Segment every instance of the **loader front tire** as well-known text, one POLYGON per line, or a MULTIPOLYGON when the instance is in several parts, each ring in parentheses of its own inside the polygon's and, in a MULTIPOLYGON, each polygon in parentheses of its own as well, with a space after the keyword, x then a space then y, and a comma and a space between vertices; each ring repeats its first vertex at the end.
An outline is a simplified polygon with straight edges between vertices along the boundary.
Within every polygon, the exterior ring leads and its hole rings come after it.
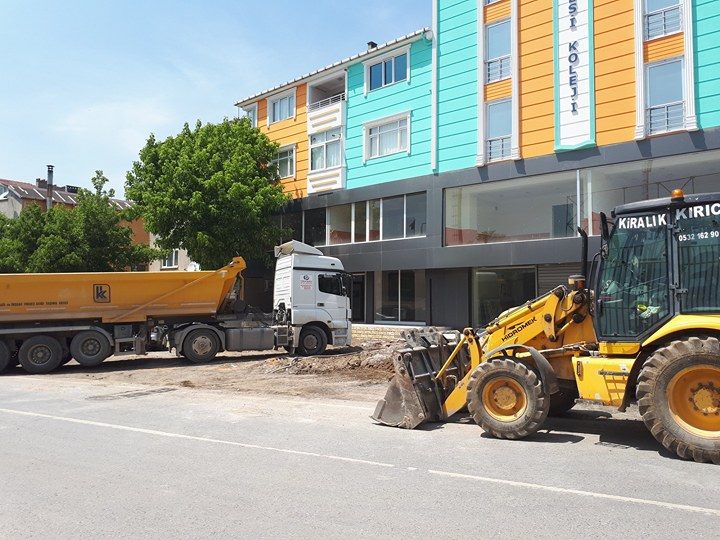
POLYGON ((468 382, 467 392, 468 410, 475 421, 484 431, 497 438, 512 439, 521 439, 534 433, 542 426, 548 415, 550 402, 537 375, 525 366, 510 359, 504 358, 482 363, 473 371, 468 382))
POLYGON ((720 341, 716 338, 689 337, 672 343, 655 351, 645 362, 639 374, 636 395, 640 413, 644 422, 655 438, 666 448, 684 459, 720 464, 720 341))

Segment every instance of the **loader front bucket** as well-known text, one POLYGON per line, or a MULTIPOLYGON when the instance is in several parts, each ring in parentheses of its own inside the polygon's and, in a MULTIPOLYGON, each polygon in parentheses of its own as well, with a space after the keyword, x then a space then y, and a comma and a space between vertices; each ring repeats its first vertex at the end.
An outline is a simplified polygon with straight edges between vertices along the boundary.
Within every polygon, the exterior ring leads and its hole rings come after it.
MULTIPOLYGON (((414 331, 403 333, 403 337, 410 348, 400 350, 398 355, 393 361, 395 373, 384 398, 379 401, 371 418, 385 425, 409 429, 413 429, 426 422, 439 421, 445 419, 443 404, 448 390, 435 377, 438 371, 453 350, 453 345, 439 332, 431 329, 422 332, 414 331)), ((449 371, 455 375, 453 380, 457 380, 458 368, 466 359, 463 353, 449 371)))

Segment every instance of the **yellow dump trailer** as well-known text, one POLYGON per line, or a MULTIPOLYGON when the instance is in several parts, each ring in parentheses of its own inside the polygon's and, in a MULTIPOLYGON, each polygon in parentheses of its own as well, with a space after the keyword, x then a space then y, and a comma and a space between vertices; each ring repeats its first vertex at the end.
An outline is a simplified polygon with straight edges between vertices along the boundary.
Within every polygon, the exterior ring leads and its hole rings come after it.
POLYGON ((175 317, 193 315, 214 315, 218 312, 245 266, 244 260, 238 256, 228 266, 216 271, 192 272, 131 272, 97 273, 29 274, 10 274, 0 275, 0 323, 51 321, 89 320, 112 324, 141 322, 151 318, 175 317))

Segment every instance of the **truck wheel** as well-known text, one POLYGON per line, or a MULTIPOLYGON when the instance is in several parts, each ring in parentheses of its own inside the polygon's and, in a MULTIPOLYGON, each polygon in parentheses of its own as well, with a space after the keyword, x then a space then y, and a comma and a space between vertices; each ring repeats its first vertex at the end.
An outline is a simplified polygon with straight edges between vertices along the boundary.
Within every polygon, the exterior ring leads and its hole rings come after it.
POLYGON ((321 355, 325 350, 327 346, 327 337, 324 331, 316 326, 306 326, 301 330, 299 343, 297 349, 302 356, 310 356, 321 355))
POLYGON ((194 363, 199 363, 208 362, 214 359, 217 355, 220 349, 220 342, 218 337, 214 331, 204 328, 191 331, 185 338, 182 347, 183 356, 194 363))
POLYGON ((10 350, 8 346, 4 341, 0 341, 0 372, 4 371, 10 364, 11 360, 11 354, 10 350))
POLYGON ((526 437, 536 432, 542 425, 547 417, 551 401, 546 395, 536 374, 523 365, 509 359, 495 359, 478 365, 471 375, 467 387, 468 410, 475 421, 486 432, 497 438, 518 439, 526 437))
POLYGON ((70 345, 70 357, 75 359, 80 365, 86 367, 93 367, 102 363, 111 353, 111 346, 106 336, 96 330, 87 330, 76 334, 72 339, 70 345))
POLYGON ((644 364, 639 375, 636 393, 640 413, 646 425, 656 439, 666 448, 684 459, 693 459, 698 462, 711 462, 720 465, 720 341, 713 337, 705 338, 691 337, 681 341, 674 341, 669 345, 654 352, 644 364))
POLYGON ((41 336, 32 337, 24 341, 20 347, 18 357, 21 365, 28 373, 37 374, 49 373, 58 367, 63 359, 61 346, 57 339, 49 336, 41 336))

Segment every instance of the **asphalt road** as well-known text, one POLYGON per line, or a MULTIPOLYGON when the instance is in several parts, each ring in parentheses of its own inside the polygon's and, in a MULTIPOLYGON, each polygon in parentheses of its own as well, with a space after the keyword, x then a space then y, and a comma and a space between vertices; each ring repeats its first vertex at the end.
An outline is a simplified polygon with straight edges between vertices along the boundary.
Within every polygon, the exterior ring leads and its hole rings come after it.
POLYGON ((0 530, 3 538, 106 537, 386 537, 588 537, 716 538, 720 523, 720 467, 680 461, 662 451, 636 418, 593 410, 577 411, 570 418, 553 420, 530 441, 500 441, 484 437, 479 427, 461 420, 413 431, 376 426, 369 420, 373 403, 214 393, 190 389, 137 387, 24 376, 0 379, 0 530))

